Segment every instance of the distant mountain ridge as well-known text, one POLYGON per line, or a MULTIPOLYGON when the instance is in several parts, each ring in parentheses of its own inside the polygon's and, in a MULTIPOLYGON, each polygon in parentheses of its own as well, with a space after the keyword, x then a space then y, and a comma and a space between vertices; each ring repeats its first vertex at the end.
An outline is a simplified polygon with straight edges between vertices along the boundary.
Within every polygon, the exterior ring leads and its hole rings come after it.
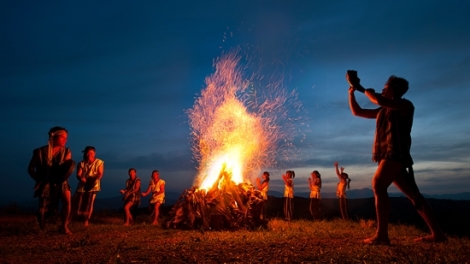
MULTIPOLYGON (((449 194, 445 194, 431 195, 423 193, 424 198, 437 199, 461 200, 470 200, 470 192, 461 192, 463 193, 449 194)), ((361 189, 357 189, 347 190, 346 194, 348 199, 358 199, 374 197, 372 189, 366 188, 361 189)), ((321 195, 322 198, 336 198, 336 193, 330 192, 322 192, 321 195)), ((283 197, 283 193, 275 191, 269 191, 268 195, 278 197, 283 197)), ((309 198, 310 192, 300 192, 295 194, 295 196, 309 198)), ((389 193, 389 197, 405 197, 404 193, 389 193)))
MULTIPOLYGON (((95 208, 98 209, 114 208, 118 208, 122 207, 122 196, 115 196, 117 197, 103 198, 97 198, 95 202, 95 208)), ((426 198, 435 199, 460 200, 470 200, 470 192, 463 192, 465 193, 449 194, 431 195, 423 194, 426 198)), ((347 195, 348 199, 357 199, 370 198, 374 196, 372 190, 368 188, 361 189, 353 189, 347 191, 347 195)), ((165 205, 168 206, 174 205, 182 194, 183 192, 179 193, 175 191, 166 191, 165 205)), ((321 192, 322 198, 336 198, 336 193, 327 192, 322 194, 321 192)), ((283 197, 283 193, 276 191, 269 191, 268 194, 270 196, 279 197, 283 197)), ((301 192, 294 195, 300 197, 309 198, 309 192, 301 192)), ((389 197, 405 197, 405 195, 401 193, 389 193, 389 197)), ((148 197, 142 199, 142 207, 148 206, 148 197)))
MULTIPOLYGON (((123 206, 122 195, 104 198, 97 197, 94 208, 98 210, 103 209, 118 209, 123 206)), ((462 192, 464 193, 431 195, 423 194, 427 199, 454 200, 470 200, 470 192, 462 192)), ((373 191, 367 187, 362 189, 354 189, 346 191, 348 199, 361 199, 373 197, 373 191)), ((0 199, 0 206, 5 206, 11 204, 16 204, 23 208, 37 208, 37 201, 36 199, 28 201, 14 202, 10 201, 7 199, 0 199)), ((165 206, 171 206, 175 204, 182 194, 184 192, 170 191, 166 191, 165 206)), ((321 192, 321 197, 327 199, 332 198, 336 198, 336 193, 330 192, 321 192)), ((284 193, 276 191, 269 191, 267 195, 282 198, 284 193)), ((297 197, 309 198, 309 192, 300 192, 294 194, 297 197)), ((141 207, 145 207, 148 206, 148 201, 149 197, 143 197, 141 207)), ((401 193, 389 193, 389 197, 405 197, 405 195, 401 193)))

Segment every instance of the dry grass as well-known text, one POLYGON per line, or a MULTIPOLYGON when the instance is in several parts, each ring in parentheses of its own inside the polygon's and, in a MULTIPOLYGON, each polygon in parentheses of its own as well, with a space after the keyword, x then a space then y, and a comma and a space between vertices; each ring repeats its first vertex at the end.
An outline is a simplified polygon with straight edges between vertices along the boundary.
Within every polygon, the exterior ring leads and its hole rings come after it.
POLYGON ((59 234, 57 225, 49 225, 45 231, 40 231, 33 216, 1 216, 0 221, 0 263, 360 263, 467 263, 470 259, 470 239, 450 237, 447 242, 438 244, 426 243, 415 243, 413 239, 426 234, 414 227, 401 225, 390 225, 391 246, 368 246, 361 243, 363 239, 374 233, 375 222, 371 221, 348 222, 340 220, 313 222, 300 220, 291 222, 275 219, 271 220, 267 229, 230 231, 169 230, 147 224, 150 219, 146 216, 140 216, 136 224, 125 228, 120 215, 105 214, 95 216, 90 227, 85 228, 78 222, 73 222, 70 227, 74 234, 70 236, 59 234))

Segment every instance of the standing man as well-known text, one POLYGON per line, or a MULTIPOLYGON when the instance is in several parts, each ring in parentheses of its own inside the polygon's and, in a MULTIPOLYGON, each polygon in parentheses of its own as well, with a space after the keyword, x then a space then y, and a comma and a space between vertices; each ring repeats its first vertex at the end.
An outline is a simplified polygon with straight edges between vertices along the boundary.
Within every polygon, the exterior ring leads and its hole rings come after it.
POLYGON ((377 230, 374 236, 363 241, 367 244, 390 244, 388 233, 388 225, 390 210, 390 203, 387 191, 388 187, 393 183, 410 199, 417 211, 429 227, 432 235, 416 239, 416 241, 431 242, 441 242, 446 240, 445 236, 441 230, 435 218, 431 207, 420 192, 414 178, 413 167, 413 161, 410 154, 411 140, 411 132, 413 120, 414 105, 408 100, 401 97, 408 91, 408 81, 403 78, 397 77, 392 75, 385 84, 381 94, 375 93, 374 89, 364 89, 361 85, 356 71, 348 71, 346 77, 350 85, 349 92, 349 103, 352 114, 359 117, 376 119, 376 129, 372 157, 373 161, 379 164, 372 181, 372 187, 374 192, 377 222, 377 230), (365 93, 371 102, 379 106, 375 109, 362 109, 358 104, 353 93, 357 90, 365 93))
POLYGON ((72 155, 70 149, 65 147, 68 137, 68 133, 65 128, 56 126, 50 129, 48 133, 49 136, 48 145, 33 150, 33 154, 28 167, 28 174, 36 181, 34 197, 39 197, 39 207, 37 217, 41 229, 45 229, 45 226, 47 218, 58 211, 59 201, 62 201, 62 226, 61 231, 66 234, 71 234, 68 225, 70 220, 71 204, 71 190, 67 180, 75 168, 75 163, 72 159, 72 155))
POLYGON ((83 151, 83 160, 77 165, 77 173, 78 185, 72 200, 73 208, 74 211, 72 215, 76 215, 84 217, 84 226, 89 226, 89 221, 93 212, 94 203, 98 192, 101 192, 101 181, 104 171, 104 161, 100 159, 96 158, 96 149, 92 146, 87 146, 83 151))

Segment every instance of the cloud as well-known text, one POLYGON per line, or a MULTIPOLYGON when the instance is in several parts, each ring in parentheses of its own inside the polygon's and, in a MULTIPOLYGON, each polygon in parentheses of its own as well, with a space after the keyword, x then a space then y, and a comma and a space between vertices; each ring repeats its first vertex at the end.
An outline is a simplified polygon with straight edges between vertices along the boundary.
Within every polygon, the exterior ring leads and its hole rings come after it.
MULTIPOLYGON (((305 179, 314 168, 324 175, 324 189, 334 191, 337 180, 331 163, 337 160, 351 172, 354 187, 368 187, 376 165, 371 162, 371 149, 376 121, 351 116, 347 100, 347 84, 344 78, 346 69, 357 69, 364 85, 380 90, 391 73, 409 79, 410 89, 406 96, 415 104, 412 152, 421 185, 427 190, 458 190, 469 187, 462 184, 470 174, 468 167, 470 143, 469 106, 470 32, 467 13, 469 3, 432 1, 424 3, 404 1, 385 3, 362 0, 347 3, 304 1, 293 3, 266 1, 248 1, 212 4, 167 2, 137 3, 118 1, 112 4, 72 2, 62 3, 36 3, 2 2, 0 10, 1 35, 0 52, 0 108, 2 115, 0 144, 7 155, 0 161, 0 177, 4 184, 0 192, 13 197, 29 193, 32 182, 26 174, 26 167, 33 148, 46 144, 48 128, 61 124, 70 130, 69 145, 78 161, 84 146, 93 144, 106 165, 105 189, 101 195, 113 195, 125 182, 128 167, 136 167, 146 181, 152 169, 163 171, 170 187, 177 189, 192 184, 196 165, 191 159, 189 133, 185 109, 191 108, 195 97, 204 86, 204 79, 213 72, 212 60, 232 47, 241 47, 247 55, 246 73, 259 72, 266 77, 284 76, 283 84, 290 90, 296 89, 306 109, 304 122, 309 126, 304 139, 295 141, 299 156, 291 163, 281 163, 273 172, 272 187, 284 190, 280 176, 287 167, 298 171, 299 188, 305 188, 305 179)), ((363 95, 357 95, 360 105, 366 108, 376 108, 363 95)))

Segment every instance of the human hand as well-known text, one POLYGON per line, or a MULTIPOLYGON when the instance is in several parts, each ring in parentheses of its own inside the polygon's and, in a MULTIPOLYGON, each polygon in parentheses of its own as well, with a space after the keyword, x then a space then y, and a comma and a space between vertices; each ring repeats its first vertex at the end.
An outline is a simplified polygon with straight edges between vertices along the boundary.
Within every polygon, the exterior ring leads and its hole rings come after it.
POLYGON ((336 167, 338 167, 338 162, 336 160, 334 163, 335 168, 336 167))
POLYGON ((344 172, 344 167, 342 167, 340 169, 342 174, 343 170, 344 172))
POLYGON ((354 94, 354 92, 356 89, 355 90, 353 86, 350 86, 348 91, 350 95, 351 94, 354 94))
POLYGON ((120 193, 123 194, 125 193, 125 190, 120 190, 120 193))

